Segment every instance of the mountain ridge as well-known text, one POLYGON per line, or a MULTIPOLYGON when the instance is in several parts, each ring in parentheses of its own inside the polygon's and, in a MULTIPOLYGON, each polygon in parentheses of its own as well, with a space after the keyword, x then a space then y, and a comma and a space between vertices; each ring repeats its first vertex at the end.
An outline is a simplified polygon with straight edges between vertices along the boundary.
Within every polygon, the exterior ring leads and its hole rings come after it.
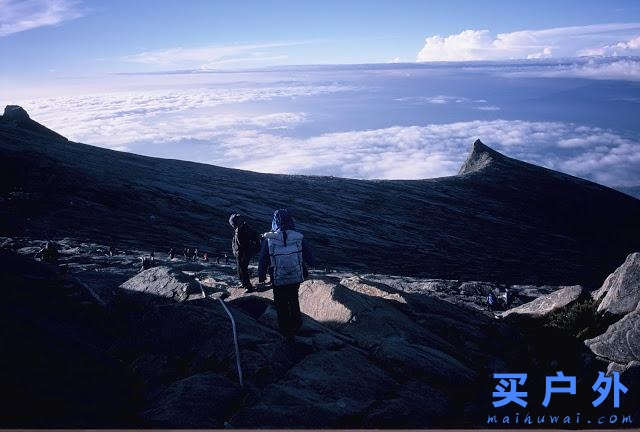
POLYGON ((598 283, 640 245, 640 232, 635 221, 640 219, 640 201, 605 186, 509 158, 476 140, 470 155, 457 176, 418 180, 356 180, 332 177, 266 174, 169 159, 161 159, 108 150, 69 141, 54 132, 0 119, 0 152, 7 181, 1 191, 4 207, 0 212, 6 235, 45 238, 75 237, 160 250, 188 245, 217 254, 228 252, 231 233, 226 223, 229 213, 240 212, 247 214, 259 230, 267 228, 274 208, 292 207, 299 226, 317 250, 323 266, 432 277, 572 284, 577 283, 598 283))

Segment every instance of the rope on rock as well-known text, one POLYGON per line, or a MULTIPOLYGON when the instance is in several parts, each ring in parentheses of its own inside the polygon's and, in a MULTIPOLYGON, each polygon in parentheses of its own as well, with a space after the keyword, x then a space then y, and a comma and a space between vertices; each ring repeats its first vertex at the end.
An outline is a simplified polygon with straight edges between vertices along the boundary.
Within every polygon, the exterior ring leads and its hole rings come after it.
MULTIPOLYGON (((222 299, 218 297, 218 300, 226 312, 230 319, 232 326, 233 336, 235 349, 235 353, 236 363, 239 381, 241 387, 243 387, 243 376, 241 366, 240 355, 237 337, 236 325, 233 316, 222 299)), ((206 296, 204 290, 200 281, 198 280, 199 285, 204 299, 206 296)))

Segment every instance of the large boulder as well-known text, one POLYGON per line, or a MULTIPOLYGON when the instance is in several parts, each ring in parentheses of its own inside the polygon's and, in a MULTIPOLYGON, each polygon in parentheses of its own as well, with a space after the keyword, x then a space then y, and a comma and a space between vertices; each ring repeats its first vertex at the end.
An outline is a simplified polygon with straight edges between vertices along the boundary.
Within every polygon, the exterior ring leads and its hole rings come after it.
POLYGON ((355 349, 349 347, 335 351, 320 351, 307 356, 288 371, 287 375, 276 383, 266 388, 257 404, 239 411, 230 422, 233 427, 252 428, 280 428, 311 427, 318 428, 355 427, 359 418, 366 413, 371 405, 398 390, 399 384, 385 372, 368 361, 366 357, 355 349))
POLYGON ((502 317, 507 317, 513 315, 517 315, 531 317, 540 317, 572 303, 578 299, 583 294, 583 286, 576 285, 564 287, 547 295, 544 295, 532 301, 506 311, 501 314, 502 317))
POLYGON ((220 375, 212 373, 194 375, 172 384, 157 395, 140 415, 145 426, 157 428, 183 428, 187 425, 192 428, 222 428, 226 419, 237 409, 240 404, 243 393, 239 385, 220 375))
POLYGON ((421 343, 439 349, 455 351, 455 347, 443 338, 432 332, 425 332, 424 328, 405 313, 409 308, 404 294, 392 288, 368 282, 358 277, 350 277, 341 279, 328 277, 304 283, 300 291, 300 303, 301 311, 319 322, 352 338, 361 348, 368 349, 378 345, 383 338, 399 336, 408 341, 421 343))
POLYGON ((636 310, 628 314, 621 319, 610 326, 605 333, 594 338, 586 340, 585 343, 595 354, 599 356, 620 364, 625 364, 634 360, 640 361, 640 307, 636 310))
POLYGON ((415 379, 423 379, 430 383, 435 383, 446 385, 453 382, 461 386, 471 383, 475 377, 475 373, 469 368, 453 357, 441 351, 428 347, 412 344, 399 337, 390 337, 383 340, 371 353, 373 359, 391 373, 400 379, 409 376, 415 379))
POLYGON ((124 290, 165 298, 181 302, 187 300, 190 293, 197 292, 201 289, 194 278, 185 274, 181 271, 165 266, 149 268, 141 272, 119 286, 124 290))
POLYGON ((593 297, 596 299, 603 298, 598 308, 598 312, 607 312, 613 314, 625 314, 635 310, 640 302, 640 252, 629 254, 624 263, 608 276, 601 288, 593 293, 593 297))

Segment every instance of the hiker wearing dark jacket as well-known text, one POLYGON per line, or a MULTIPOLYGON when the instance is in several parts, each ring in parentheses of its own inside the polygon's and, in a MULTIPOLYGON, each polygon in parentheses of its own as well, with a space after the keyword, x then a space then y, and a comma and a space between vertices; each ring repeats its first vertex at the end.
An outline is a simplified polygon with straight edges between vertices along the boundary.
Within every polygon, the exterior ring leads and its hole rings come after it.
POLYGON ((256 231, 249 226, 245 218, 239 214, 232 214, 229 220, 229 224, 234 230, 234 235, 232 241, 232 250, 236 259, 238 276, 243 287, 251 292, 253 288, 250 281, 250 275, 248 267, 250 260, 257 252, 260 246, 260 237, 256 231))
POLYGON ((260 252, 258 272, 260 282, 264 282, 268 271, 273 289, 274 303, 277 310, 279 329, 282 334, 289 339, 293 339, 302 324, 298 296, 299 285, 308 275, 307 265, 314 265, 314 259, 309 246, 303 235, 295 230, 295 223, 289 212, 285 209, 275 210, 271 231, 264 234, 260 252))

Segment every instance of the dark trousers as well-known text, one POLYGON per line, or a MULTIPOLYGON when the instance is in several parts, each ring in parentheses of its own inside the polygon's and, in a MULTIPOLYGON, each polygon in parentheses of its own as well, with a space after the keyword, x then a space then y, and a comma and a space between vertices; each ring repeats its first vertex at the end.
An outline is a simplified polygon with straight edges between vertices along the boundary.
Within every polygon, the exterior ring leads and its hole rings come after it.
POLYGON ((279 329, 282 334, 287 337, 293 337, 297 332, 302 324, 298 295, 299 284, 279 286, 273 288, 274 301, 278 318, 279 329))
POLYGON ((236 256, 237 269, 237 273, 241 283, 243 287, 248 288, 252 288, 248 266, 250 261, 250 257, 245 255, 240 254, 236 256))

